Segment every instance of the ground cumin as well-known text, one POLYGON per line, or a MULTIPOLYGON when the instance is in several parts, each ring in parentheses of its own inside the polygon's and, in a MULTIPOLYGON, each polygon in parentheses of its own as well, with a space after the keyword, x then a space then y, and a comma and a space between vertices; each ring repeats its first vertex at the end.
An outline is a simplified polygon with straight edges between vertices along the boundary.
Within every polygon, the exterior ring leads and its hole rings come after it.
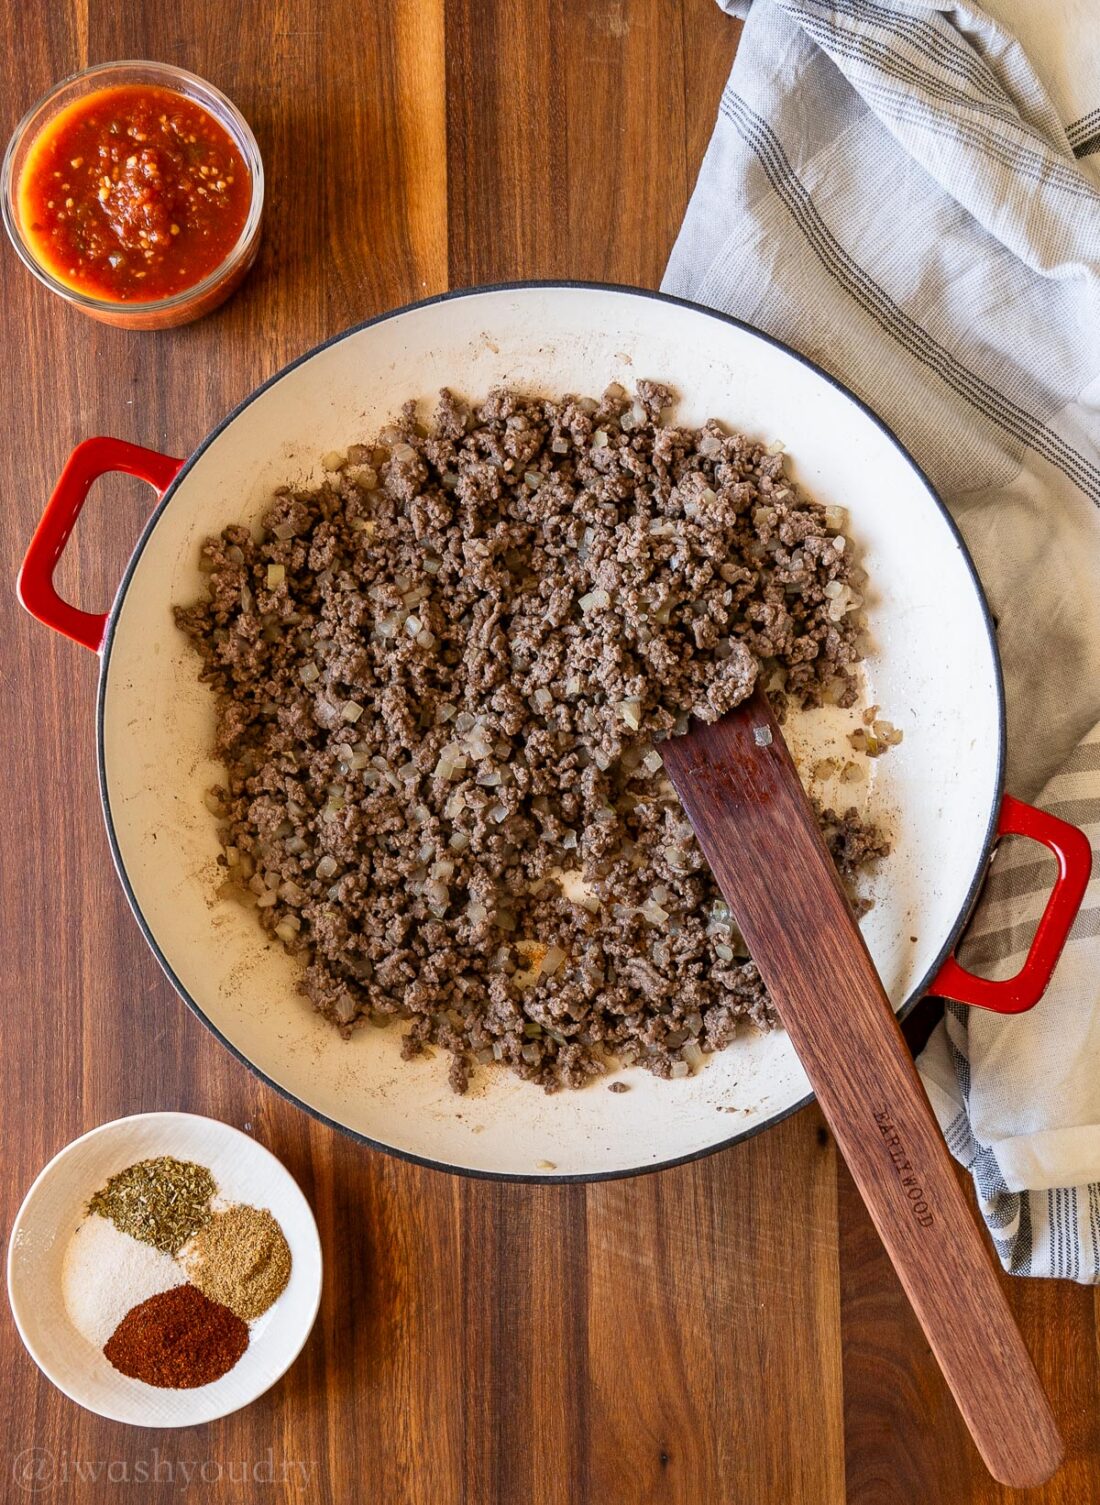
POLYGON ((291 1267, 291 1252, 278 1222, 269 1211, 237 1203, 213 1216, 182 1253, 183 1263, 193 1284, 211 1299, 223 1304, 245 1321, 257 1318, 273 1304, 288 1284, 291 1267))

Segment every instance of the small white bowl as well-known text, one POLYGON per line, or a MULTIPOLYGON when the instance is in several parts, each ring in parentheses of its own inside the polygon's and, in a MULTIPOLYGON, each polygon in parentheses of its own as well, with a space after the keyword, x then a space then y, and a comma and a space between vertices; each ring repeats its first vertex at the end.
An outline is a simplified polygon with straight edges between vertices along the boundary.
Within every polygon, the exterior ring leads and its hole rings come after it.
POLYGON ((180 1112, 158 1112, 124 1118, 102 1125, 70 1143, 46 1165, 30 1188, 13 1224, 8 1257, 8 1290, 13 1316, 26 1348, 45 1375, 68 1397, 95 1413, 119 1422, 164 1428, 205 1423, 249 1405, 281 1377, 300 1352, 312 1328, 319 1306, 322 1281, 321 1249, 313 1213, 293 1177, 270 1152, 243 1133, 220 1121, 180 1112), (62 1299, 61 1266, 69 1239, 83 1218, 86 1202, 109 1177, 136 1161, 162 1155, 194 1161, 211 1169, 221 1198, 269 1209, 281 1225, 292 1254, 292 1271, 287 1287, 269 1311, 251 1324, 249 1347, 233 1369, 212 1384, 189 1390, 161 1389, 124 1376, 72 1324, 62 1299))

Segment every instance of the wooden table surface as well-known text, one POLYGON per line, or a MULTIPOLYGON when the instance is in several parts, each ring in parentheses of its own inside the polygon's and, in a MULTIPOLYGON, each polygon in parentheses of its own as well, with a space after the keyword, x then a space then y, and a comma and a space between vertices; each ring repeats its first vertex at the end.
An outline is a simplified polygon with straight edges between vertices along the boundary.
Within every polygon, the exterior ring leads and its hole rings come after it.
MULTIPOLYGON (((244 1127, 288 1163, 315 1207, 328 1266, 322 1313, 304 1354, 284 1379, 248 1411, 207 1427, 168 1433, 122 1428, 79 1410, 39 1375, 7 1317, 0 1325, 0 1385, 9 1422, 0 1449, 0 1496, 160 1502, 178 1498, 442 1505, 622 1505, 645 1501, 708 1505, 957 1505, 1014 1498, 1078 1505, 1100 1499, 1096 1302, 1091 1292, 1065 1283, 1011 1282, 1010 1296, 1065 1431, 1072 1459, 1047 1490, 1011 1497, 985 1476, 816 1108, 745 1144, 685 1168, 615 1184, 532 1188, 447 1177, 362 1148, 309 1118, 252 1078, 178 1001, 142 942, 111 868, 94 777, 93 657, 25 618, 7 589, 2 622, 4 1048, 0 1065, 5 1230, 38 1168, 73 1136, 112 1117, 160 1107, 199 1111, 244 1127)), ((192 68, 231 94, 256 129, 269 177, 265 247, 250 280, 224 309, 189 329, 147 336, 91 324, 44 292, 3 249, 2 557, 11 583, 36 518, 72 445, 103 432, 182 455, 253 386, 321 339, 385 308, 451 287, 500 279, 564 276, 657 285, 689 195, 736 44, 737 25, 706 0, 298 0, 4 6, 0 18, 3 130, 56 79, 95 60, 151 56, 192 68)), ((107 604, 150 500, 137 481, 99 484, 61 568, 61 586, 87 608, 107 604)))

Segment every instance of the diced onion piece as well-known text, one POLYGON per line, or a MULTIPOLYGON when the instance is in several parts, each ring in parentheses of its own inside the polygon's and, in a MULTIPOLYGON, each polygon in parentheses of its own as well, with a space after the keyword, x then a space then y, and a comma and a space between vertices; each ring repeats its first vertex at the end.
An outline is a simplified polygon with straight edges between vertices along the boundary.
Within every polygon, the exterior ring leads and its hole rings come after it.
POLYGON ((683 1060, 676 1060, 671 1063, 670 1070, 670 1074, 671 1078, 676 1080, 686 1078, 691 1075, 691 1069, 687 1062, 683 1060))
POLYGON ((611 605, 611 599, 607 591, 600 587, 578 598, 578 605, 582 612, 586 613, 598 609, 605 609, 611 605))
POLYGON ((338 863, 331 855, 327 854, 321 858, 315 870, 317 878, 323 881, 335 876, 338 870, 338 863))
POLYGON ((300 923, 296 917, 287 917, 279 922, 275 927, 274 932, 285 943, 290 944, 296 939, 300 929, 300 923))
POLYGON ((267 589, 273 590, 284 583, 286 576, 285 565, 277 563, 267 565, 266 578, 267 589))
POLYGON ((363 707, 354 701, 349 700, 344 705, 341 712, 342 720, 347 723, 354 724, 359 720, 363 713, 363 707))
POLYGON ((554 975, 560 968, 566 959, 566 952, 555 945, 550 945, 540 961, 539 968, 540 975, 549 976, 554 975))
POLYGON ((636 698, 629 698, 619 703, 618 708, 619 714, 628 727, 633 730, 639 730, 641 723, 641 700, 636 698))
POLYGON ((405 619, 406 613, 402 610, 389 613, 383 616, 376 625, 375 632, 379 638, 388 639, 395 637, 405 619))
POLYGON ((448 846, 452 851, 461 852, 467 849, 470 844, 470 838, 467 832, 461 831, 454 831, 448 839, 448 846))
POLYGON ((324 471, 335 472, 341 470, 347 462, 346 453, 334 450, 325 453, 322 457, 321 462, 324 471))
POLYGON ((450 781, 456 778, 466 768, 468 760, 457 744, 451 743, 443 748, 434 771, 434 777, 450 781))
POLYGON ((664 855, 669 866, 673 872, 680 874, 687 874, 694 869, 688 853, 682 846, 670 845, 663 848, 664 855))

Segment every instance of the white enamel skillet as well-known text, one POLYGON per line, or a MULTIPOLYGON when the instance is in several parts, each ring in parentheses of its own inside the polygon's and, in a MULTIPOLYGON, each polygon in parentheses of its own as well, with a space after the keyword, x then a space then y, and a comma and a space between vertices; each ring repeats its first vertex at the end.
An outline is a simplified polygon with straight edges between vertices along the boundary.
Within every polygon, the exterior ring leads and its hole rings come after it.
MULTIPOLYGON (((398 1031, 366 1028, 346 1043, 295 992, 295 963, 265 938, 245 908, 216 898, 218 841, 202 795, 221 775, 210 757, 214 708, 169 608, 200 595, 199 542, 232 521, 255 521, 276 485, 319 480, 319 457, 373 435, 409 396, 431 402, 443 384, 476 398, 502 382, 549 393, 599 393, 611 380, 661 379, 679 392, 678 419, 696 424, 711 416, 788 450, 796 478, 822 503, 844 506, 869 579, 867 602, 871 638, 866 697, 904 732, 904 742, 877 762, 859 797, 890 830, 894 849, 873 881, 864 932, 891 1001, 903 1013, 925 992, 1014 1013, 1038 1002, 1088 882, 1088 845, 1075 829, 1003 795, 1004 703, 992 623, 968 554, 942 503, 896 439, 861 403, 810 363, 758 331, 705 309, 649 292, 583 284, 528 284, 462 292, 399 309, 335 337, 274 376, 226 418, 185 462, 109 439, 89 439, 75 450, 44 513, 20 575, 20 599, 37 618, 100 654, 97 752, 106 825, 117 870, 145 937, 182 998, 241 1060, 307 1111, 374 1145, 441 1168, 508 1178, 566 1180, 633 1174, 697 1157, 766 1128, 808 1100, 808 1084, 785 1034, 747 1034, 689 1079, 662 1083, 638 1068, 622 1073, 631 1090, 613 1094, 603 1085, 550 1096, 502 1071, 481 1068, 464 1098, 450 1093, 444 1053, 413 1064, 400 1061, 398 1031), (1000 834, 1029 834, 1055 851, 1060 872, 1026 965, 1012 982, 993 984, 968 974, 951 958, 1000 834), (112 469, 142 476, 160 496, 108 613, 84 612, 61 600, 51 584, 54 569, 94 479, 112 469)), ((787 729, 808 763, 843 743, 847 727, 822 712, 787 729)))

